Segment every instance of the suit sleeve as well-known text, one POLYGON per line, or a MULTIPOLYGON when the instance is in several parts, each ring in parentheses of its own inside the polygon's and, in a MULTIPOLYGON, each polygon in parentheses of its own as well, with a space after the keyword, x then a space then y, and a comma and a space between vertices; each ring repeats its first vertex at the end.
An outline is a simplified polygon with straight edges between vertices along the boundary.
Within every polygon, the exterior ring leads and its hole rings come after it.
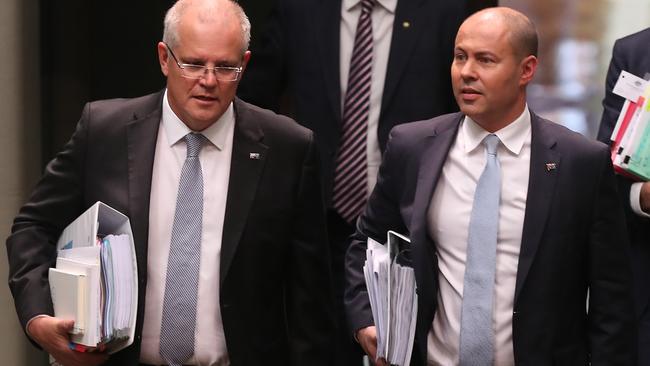
POLYGON ((613 93, 613 90, 621 71, 626 69, 625 53, 622 51, 620 41, 616 41, 613 48, 612 56, 606 78, 605 95, 603 102, 603 112, 598 133, 598 140, 609 145, 611 143, 610 138, 622 107, 624 103, 624 98, 613 93))
POLYGON ((62 150, 47 166, 43 176, 33 192, 29 200, 21 209, 13 223, 11 233, 6 242, 9 265, 9 286, 13 295, 16 309, 21 325, 25 328, 29 320, 39 314, 53 315, 53 310, 48 279, 48 269, 56 263, 56 242, 62 230, 82 211, 83 187, 82 167, 84 163, 84 154, 86 143, 87 122, 91 105, 87 104, 76 130, 71 139, 62 150))
POLYGON ((351 244, 347 250, 345 262, 346 286, 344 300, 346 313, 351 332, 355 334, 358 330, 374 324, 363 269, 366 257, 367 241, 369 237, 380 243, 385 243, 388 229, 403 233, 407 232, 405 224, 400 213, 399 202, 399 194, 400 190, 398 179, 394 178, 403 162, 404 154, 399 152, 395 129, 393 129, 389 137, 389 141, 380 166, 376 185, 369 199, 367 206, 357 222, 356 231, 353 235, 351 244))
POLYGON ((589 275, 590 279, 589 306, 589 336, 592 365, 633 365, 636 358, 635 322, 632 293, 632 275, 630 263, 630 251, 622 208, 617 193, 615 180, 608 150, 604 148, 600 156, 601 162, 599 166, 600 178, 594 204, 589 236, 589 275))
POLYGON ((331 286, 329 245, 328 245, 323 204, 321 196, 319 173, 319 155, 311 134, 310 140, 303 163, 301 177, 298 188, 297 206, 293 217, 294 229, 292 238, 287 285, 287 306, 288 326, 292 365, 330 365, 328 361, 332 350, 334 324, 333 309, 333 292, 331 286))
POLYGON ((285 0, 279 0, 268 20, 259 42, 254 43, 251 49, 251 57, 238 88, 237 94, 240 98, 258 106, 279 112, 281 98, 287 87, 287 64, 285 47, 285 32, 287 17, 285 9, 287 5, 285 0))
MULTIPOLYGON (((605 93, 605 97, 602 102, 603 106, 603 112, 597 136, 598 140, 608 145, 611 145, 611 135, 615 127, 619 114, 624 103, 624 98, 613 93, 613 90, 621 71, 627 69, 625 53, 622 48, 620 41, 616 41, 613 48, 612 55, 606 78, 605 93)), ((617 176, 617 180, 620 196, 628 214, 634 214, 629 202, 630 188, 632 182, 628 178, 621 176, 617 176)))

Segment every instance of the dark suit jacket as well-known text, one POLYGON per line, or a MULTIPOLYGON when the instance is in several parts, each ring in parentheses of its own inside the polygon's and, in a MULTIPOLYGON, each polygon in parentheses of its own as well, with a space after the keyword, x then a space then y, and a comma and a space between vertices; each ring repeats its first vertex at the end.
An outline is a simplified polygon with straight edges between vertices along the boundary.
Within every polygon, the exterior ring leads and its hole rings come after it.
MULTIPOLYGON (((338 148, 341 131, 341 105, 339 45, 340 37, 341 0, 280 0, 260 43, 252 46, 252 56, 238 90, 240 96, 257 105, 279 111, 283 102, 288 105, 288 113, 301 124, 314 131, 320 147, 324 190, 328 202, 331 195, 335 155, 338 148)), ((456 32, 467 11, 465 1, 451 0, 399 0, 397 4, 378 127, 379 146, 383 152, 391 128, 400 123, 434 117, 457 110, 451 88, 450 69, 456 32)))
MULTIPOLYGON (((647 47, 650 42, 650 28, 642 31, 617 40, 614 45, 612 56, 606 80, 606 94, 603 104, 604 109, 598 135, 598 139, 604 143, 611 144, 610 137, 625 99, 612 93, 622 69, 643 78, 646 73, 650 72, 650 53, 647 47)), ((626 215, 633 255, 633 265, 635 281, 635 303, 638 317, 647 312, 650 300, 650 220, 637 215, 632 210, 629 202, 629 192, 632 181, 622 176, 618 176, 620 195, 626 209, 626 215)), ((645 333, 650 335, 650 324, 642 324, 646 329, 645 333)))
MULTIPOLYGON (((220 304, 228 352, 232 365, 256 365, 270 361, 293 365, 327 365, 332 319, 328 253, 318 176, 318 156, 311 132, 286 118, 236 99, 234 103, 236 118, 230 177, 222 243, 220 277, 220 304), (250 152, 260 153, 260 159, 250 159, 250 152)), ((162 92, 135 99, 119 99, 87 103, 73 138, 48 166, 44 176, 15 220, 7 245, 10 267, 9 282, 22 326, 36 314, 53 314, 46 272, 55 262, 55 243, 63 228, 98 199, 130 217, 136 248, 139 284, 138 315, 135 344, 111 357, 110 365, 137 365, 146 289, 150 188, 156 140, 160 122, 162 92)))
MULTIPOLYGON (((515 363, 519 365, 586 365, 590 358, 593 365, 631 365, 633 357, 633 325, 630 274, 627 258, 627 243, 608 150, 604 145, 590 141, 566 128, 532 115, 532 134, 529 184, 514 298, 513 321, 512 327, 515 363), (589 313, 585 311, 586 293, 590 288, 589 313), (545 163, 556 163, 556 169, 548 170, 545 163)), ((346 306, 353 331, 373 324, 362 272, 367 236, 384 243, 387 230, 391 229, 406 233, 412 240, 412 257, 417 285, 418 301, 418 316, 412 365, 426 364, 427 338, 436 310, 438 272, 436 246, 427 233, 427 210, 449 150, 455 139, 462 114, 450 114, 430 120, 401 125, 393 130, 380 170, 378 183, 358 223, 357 232, 346 258, 348 286, 346 294, 346 306)))

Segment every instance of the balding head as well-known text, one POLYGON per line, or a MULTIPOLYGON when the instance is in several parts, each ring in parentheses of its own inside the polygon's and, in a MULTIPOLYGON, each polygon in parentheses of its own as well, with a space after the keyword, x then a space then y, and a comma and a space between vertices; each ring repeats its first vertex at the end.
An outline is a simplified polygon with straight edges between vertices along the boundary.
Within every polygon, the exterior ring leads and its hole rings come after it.
POLYGON ((507 31, 507 35, 510 43, 516 56, 521 59, 531 55, 537 57, 538 51, 538 37, 535 25, 527 16, 520 12, 510 8, 504 7, 494 7, 481 10, 468 17, 463 24, 473 22, 481 22, 485 24, 493 24, 499 21, 507 31))
POLYGON ((168 10, 164 20, 164 25, 163 42, 174 48, 181 42, 178 29, 184 15, 188 10, 195 11, 199 14, 195 19, 201 22, 221 21, 235 17, 240 24, 242 33, 242 54, 248 50, 250 39, 250 31, 251 27, 250 22, 244 11, 238 3, 232 0, 179 0, 168 10))
POLYGON ((526 103, 526 87, 534 76, 537 65, 537 38, 534 26, 526 16, 509 8, 498 7, 484 10, 469 17, 461 26, 456 37, 454 59, 451 70, 452 82, 457 102, 462 112, 471 118, 487 131, 494 132, 514 121, 524 111, 526 103))

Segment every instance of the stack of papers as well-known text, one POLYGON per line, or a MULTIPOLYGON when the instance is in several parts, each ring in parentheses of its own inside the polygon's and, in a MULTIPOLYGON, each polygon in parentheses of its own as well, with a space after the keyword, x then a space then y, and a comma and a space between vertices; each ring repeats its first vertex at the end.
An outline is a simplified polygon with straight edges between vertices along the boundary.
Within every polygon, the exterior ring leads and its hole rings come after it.
POLYGON ((368 237, 367 257, 364 267, 364 273, 374 321, 377 329, 377 358, 383 358, 393 365, 403 366, 409 364, 413 345, 417 315, 417 299, 415 275, 409 259, 410 239, 389 230, 387 244, 383 245, 368 237))
POLYGON ((616 125, 610 138, 612 142, 612 160, 617 173, 627 176, 635 180, 645 181, 650 180, 650 83, 643 79, 623 70, 612 92, 626 99, 619 115, 616 125))
POLYGON ((49 279, 55 316, 61 318, 74 320, 75 324, 71 334, 71 339, 77 350, 86 350, 103 345, 111 354, 131 344, 133 340, 137 308, 137 267, 134 246, 129 221, 127 217, 99 201, 67 227, 62 234, 57 245, 58 251, 56 267, 49 270, 49 279))

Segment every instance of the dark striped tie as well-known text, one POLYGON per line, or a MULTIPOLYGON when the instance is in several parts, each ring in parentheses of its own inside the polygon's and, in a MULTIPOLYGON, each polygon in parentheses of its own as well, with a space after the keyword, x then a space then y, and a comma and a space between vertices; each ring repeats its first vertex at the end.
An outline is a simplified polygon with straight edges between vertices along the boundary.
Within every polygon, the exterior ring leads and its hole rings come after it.
POLYGON ((168 262, 162 316, 160 338, 160 355, 170 365, 183 365, 194 353, 198 281, 200 267, 201 253, 202 224, 203 204, 203 183, 202 172, 199 156, 205 138, 202 134, 189 133, 184 137, 187 147, 187 153, 180 177, 174 220, 172 229, 168 262))
POLYGON ((373 59, 373 42, 371 17, 374 0, 362 0, 361 4, 362 8, 357 27, 351 60, 346 94, 344 99, 341 137, 334 175, 333 200, 333 206, 342 218, 351 224, 361 212, 367 200, 367 127, 370 103, 371 78, 373 59))

